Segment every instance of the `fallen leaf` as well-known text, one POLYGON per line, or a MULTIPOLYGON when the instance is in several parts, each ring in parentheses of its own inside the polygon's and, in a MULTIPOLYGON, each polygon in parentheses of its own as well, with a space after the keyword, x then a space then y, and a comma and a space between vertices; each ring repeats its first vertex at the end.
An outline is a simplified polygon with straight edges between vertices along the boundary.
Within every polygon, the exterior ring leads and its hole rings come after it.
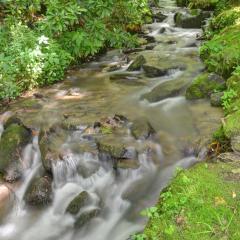
POLYGON ((236 198, 237 194, 236 196, 236 192, 233 191, 232 193, 232 197, 233 199, 236 198))
POLYGON ((215 197, 215 205, 217 206, 221 205, 225 205, 226 203, 225 199, 221 197, 215 197))

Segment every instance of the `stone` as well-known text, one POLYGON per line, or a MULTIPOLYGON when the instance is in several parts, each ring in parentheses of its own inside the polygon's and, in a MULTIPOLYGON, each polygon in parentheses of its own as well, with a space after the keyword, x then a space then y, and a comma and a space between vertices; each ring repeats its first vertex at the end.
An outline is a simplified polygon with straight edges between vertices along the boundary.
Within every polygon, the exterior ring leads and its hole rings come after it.
POLYGON ((32 138, 31 131, 27 128, 20 122, 16 121, 12 121, 12 123, 8 122, 6 130, 3 133, 0 142, 0 171, 3 175, 3 178, 7 181, 12 182, 17 180, 21 178, 23 169, 23 166, 21 162, 21 154, 24 148, 31 142, 32 138))
POLYGON ((238 136, 233 136, 231 139, 231 144, 232 150, 236 153, 240 155, 240 135, 236 135, 238 136))
POLYGON ((222 98, 224 95, 224 93, 222 92, 215 92, 217 93, 212 93, 210 96, 210 101, 212 106, 215 107, 221 107, 222 105, 222 98))
POLYGON ((138 55, 140 56, 137 56, 129 67, 128 66, 128 71, 136 71, 141 70, 141 69, 144 63, 145 65, 146 61, 146 60, 144 56, 142 55, 138 55))
POLYGON ((87 210, 82 213, 81 214, 78 218, 75 223, 75 227, 77 228, 81 228, 83 226, 91 220, 96 217, 100 214, 100 209, 94 209, 90 210, 87 210))
POLYGON ((141 96, 141 99, 145 99, 152 103, 155 102, 157 102, 170 97, 174 97, 176 96, 183 90, 187 83, 186 82, 184 79, 175 79, 177 80, 172 80, 161 83, 149 92, 141 96))
POLYGON ((168 16, 160 12, 158 12, 153 15, 154 19, 158 20, 156 21, 159 22, 163 22, 167 17, 168 16))
POLYGON ((143 118, 139 118, 134 121, 131 127, 131 132, 133 136, 137 139, 144 140, 149 138, 154 132, 154 130, 150 123, 149 123, 147 119, 143 118))
POLYGON ((145 82, 139 77, 138 76, 123 72, 124 73, 118 73, 110 76, 110 81, 115 83, 120 84, 132 86, 138 86, 145 85, 145 82))
POLYGON ((30 185, 26 193, 24 198, 27 204, 31 206, 38 207, 44 206, 49 204, 52 200, 52 180, 49 176, 45 176, 43 177, 39 177, 34 179, 32 183, 30 185))
POLYGON ((154 77, 160 77, 166 75, 169 69, 167 68, 162 68, 146 64, 145 65, 144 63, 143 68, 147 77, 153 78, 154 77))
POLYGON ((231 152, 228 152, 220 154, 217 158, 218 161, 224 162, 228 163, 226 162, 240 162, 240 155, 236 155, 238 154, 231 152))
POLYGON ((67 212, 73 215, 77 215, 77 214, 80 210, 83 206, 84 207, 89 200, 89 194, 85 191, 83 191, 77 195, 69 204, 66 210, 66 212, 67 212))
POLYGON ((211 13, 206 11, 202 11, 198 9, 194 9, 185 13, 181 12, 177 12, 174 16, 174 20, 177 27, 188 28, 200 28, 204 25, 204 21, 211 16, 211 13))

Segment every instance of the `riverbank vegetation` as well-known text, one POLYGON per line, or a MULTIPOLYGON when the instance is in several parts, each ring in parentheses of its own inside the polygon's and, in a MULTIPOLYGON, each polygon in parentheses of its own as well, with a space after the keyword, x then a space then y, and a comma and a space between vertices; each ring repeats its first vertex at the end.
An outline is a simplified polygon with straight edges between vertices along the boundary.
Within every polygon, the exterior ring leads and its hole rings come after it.
POLYGON ((209 145, 211 152, 210 160, 199 164, 189 170, 180 171, 170 184, 161 194, 158 204, 154 207, 145 210, 143 214, 151 219, 142 234, 134 236, 133 239, 187 239, 191 240, 204 239, 228 239, 235 240, 240 239, 240 219, 239 215, 240 207, 239 202, 240 174, 240 76, 240 1, 228 0, 177 0, 178 6, 186 6, 192 9, 199 8, 203 10, 213 10, 213 16, 204 28, 203 43, 200 49, 200 55, 206 66, 206 72, 198 76, 187 89, 186 94, 186 98, 190 100, 194 100, 206 98, 210 99, 213 106, 222 107, 225 115, 218 131, 213 134, 213 143, 209 145))
POLYGON ((10 0, 0 1, 0 100, 5 100, 14 98, 18 96, 24 91, 36 87, 51 84, 62 79, 66 70, 70 64, 78 62, 99 53, 106 48, 128 48, 137 45, 137 38, 129 32, 142 24, 151 14, 146 0, 135 1, 123 0, 94 1, 90 0, 79 1, 75 0, 65 1, 55 0, 51 1, 47 0, 20 0, 14 1, 10 0))

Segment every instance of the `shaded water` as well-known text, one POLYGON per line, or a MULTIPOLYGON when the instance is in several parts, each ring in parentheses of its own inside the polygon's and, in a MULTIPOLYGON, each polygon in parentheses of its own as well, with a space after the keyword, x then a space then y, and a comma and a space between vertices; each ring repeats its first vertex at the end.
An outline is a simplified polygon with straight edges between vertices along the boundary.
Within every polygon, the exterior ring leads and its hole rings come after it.
MULTIPOLYGON (((196 35, 202 32, 196 29, 182 29, 174 27, 173 18, 174 13, 177 9, 172 1, 163 1, 159 4, 163 7, 162 11, 169 16, 163 23, 155 23, 144 26, 149 35, 155 37, 157 44, 153 50, 145 50, 141 54, 152 59, 157 59, 163 66, 174 66, 165 77, 147 78, 143 71, 128 73, 128 79, 140 78, 138 84, 130 84, 123 81, 110 81, 110 75, 126 73, 128 64, 125 60, 125 55, 119 51, 110 51, 93 62, 84 65, 69 71, 65 81, 40 91, 43 97, 37 100, 32 97, 23 98, 11 106, 11 110, 19 115, 26 125, 36 128, 41 128, 60 122, 67 116, 72 116, 79 121, 79 128, 69 133, 64 143, 60 147, 67 153, 62 161, 56 161, 53 165, 53 203, 47 208, 38 210, 30 209, 24 204, 24 195, 31 180, 42 171, 40 152, 38 146, 38 136, 34 137, 33 143, 27 146, 23 154, 23 159, 26 167, 24 177, 16 191, 16 200, 13 208, 0 226, 0 239, 38 240, 73 240, 77 239, 90 240, 125 240, 133 233, 142 230, 146 220, 139 214, 141 210, 152 205, 157 201, 160 190, 166 185, 178 166, 186 168, 198 161, 190 152, 186 154, 181 150, 186 148, 200 136, 207 137, 218 125, 218 119, 221 114, 219 110, 211 108, 208 102, 202 101, 191 103, 185 100, 184 91, 177 96, 154 103, 150 103, 145 100, 140 100, 140 96, 162 82, 184 80, 186 84, 191 82, 193 78, 203 70, 203 66, 198 56, 198 47, 192 47, 193 43, 199 44, 196 40, 196 35), (160 140, 150 141, 146 144, 151 145, 155 158, 143 151, 138 156, 140 167, 136 169, 121 169, 116 173, 112 166, 99 159, 95 145, 92 141, 85 138, 83 129, 103 117, 110 116, 121 114, 132 120, 142 116, 146 117, 160 137, 160 140), (81 191, 86 191, 91 195, 88 205, 81 209, 79 215, 92 209, 100 210, 100 214, 81 229, 74 229, 75 219, 70 215, 65 213, 67 206, 81 191), (122 68, 112 73, 104 71, 106 65, 116 63, 122 63, 122 68), (75 149, 76 143, 84 147, 75 149), (164 34, 159 31, 164 28, 164 34), (182 65, 186 66, 183 71, 182 65)), ((123 140, 130 144, 134 139, 130 135, 123 140)), ((3 124, 0 124, 0 137, 3 130, 3 124)), ((142 142, 138 141, 137 145, 141 148, 142 142)), ((134 58, 134 53, 129 55, 130 59, 134 58)))

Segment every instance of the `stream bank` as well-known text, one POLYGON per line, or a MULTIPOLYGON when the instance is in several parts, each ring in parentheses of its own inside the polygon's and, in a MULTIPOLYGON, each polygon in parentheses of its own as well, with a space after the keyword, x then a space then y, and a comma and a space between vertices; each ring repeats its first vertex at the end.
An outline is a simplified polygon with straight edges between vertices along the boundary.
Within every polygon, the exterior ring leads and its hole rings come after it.
POLYGON ((239 130, 239 76, 238 71, 239 47, 239 27, 237 23, 239 18, 239 3, 236 1, 216 1, 211 3, 207 1, 193 1, 176 1, 180 6, 189 6, 193 12, 193 8, 198 8, 210 10, 214 10, 214 14, 205 28, 203 37, 204 41, 201 47, 200 52, 202 58, 207 67, 207 71, 198 76, 186 90, 186 98, 192 101, 196 101, 204 98, 209 100, 214 107, 223 107, 225 114, 220 127, 213 135, 212 143, 209 146, 209 155, 205 162, 198 164, 189 170, 179 170, 176 176, 165 190, 161 194, 158 204, 154 207, 145 210, 143 214, 150 218, 149 222, 146 227, 143 234, 136 235, 134 239, 229 239, 238 240, 240 237, 239 227, 240 223, 239 213, 240 207, 239 201, 240 181, 240 157, 238 148, 239 130))
MULTIPOLYGON (((140 49, 130 49, 127 54, 120 51, 110 51, 93 61, 68 72, 64 82, 40 90, 32 95, 21 98, 10 106, 9 111, 1 115, 1 144, 9 146, 12 154, 8 154, 8 160, 2 168, 3 180, 2 188, 6 198, 10 197, 8 209, 3 213, 0 235, 2 239, 40 240, 57 239, 71 240, 80 239, 124 240, 134 233, 142 230, 147 221, 138 214, 141 210, 155 203, 159 193, 167 184, 174 174, 177 168, 187 168, 202 160, 206 154, 206 147, 211 139, 212 132, 218 129, 222 113, 221 109, 211 107, 210 103, 204 99, 194 102, 186 101, 184 94, 194 78, 205 69, 198 56, 198 47, 201 42, 195 38, 201 35, 201 29, 182 28, 180 21, 186 10, 177 8, 174 1, 161 1, 162 9, 155 9, 157 16, 166 16, 144 27, 145 45, 140 49), (176 27, 174 17, 179 11, 179 27, 176 27)), ((198 19, 200 24, 207 16, 200 12, 193 17, 198 19)))

